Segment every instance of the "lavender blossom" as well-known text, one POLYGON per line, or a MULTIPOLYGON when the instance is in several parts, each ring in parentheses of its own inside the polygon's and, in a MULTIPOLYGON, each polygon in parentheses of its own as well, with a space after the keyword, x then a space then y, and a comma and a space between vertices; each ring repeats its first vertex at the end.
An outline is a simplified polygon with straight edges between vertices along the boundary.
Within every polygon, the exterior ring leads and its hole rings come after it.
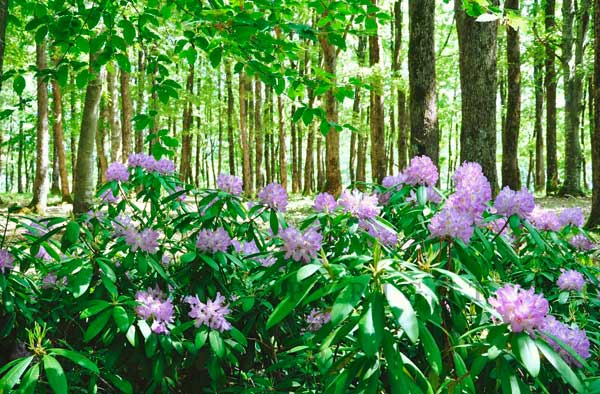
POLYGON ((377 216, 381 212, 381 208, 378 204, 378 200, 377 195, 363 193, 355 189, 351 191, 346 190, 342 193, 338 202, 344 211, 360 219, 371 219, 377 216))
POLYGON ((563 210, 560 214, 558 219, 559 221, 559 225, 562 227, 569 225, 576 227, 582 227, 585 221, 584 214, 580 208, 568 208, 563 210))
POLYGON ((118 203, 120 200, 119 196, 115 196, 111 189, 106 189, 100 196, 101 203, 108 204, 118 203))
POLYGON ((221 227, 215 230, 208 230, 206 229, 199 231, 196 246, 200 251, 211 253, 215 253, 219 251, 226 252, 228 247, 233 243, 229 234, 225 229, 221 227))
POLYGON ((457 238, 468 244, 473 234, 474 230, 472 226, 472 219, 468 215, 453 208, 446 208, 446 207, 433 216, 428 227, 432 237, 447 239, 457 238))
POLYGON ((225 174, 220 174, 217 179, 217 187, 222 191, 229 193, 233 195, 238 196, 242 193, 243 187, 243 182, 241 178, 233 175, 225 174))
POLYGON ((487 209, 487 204, 491 197, 491 187, 488 180, 483 173, 481 166, 477 163, 465 162, 458 168, 453 176, 453 180, 456 187, 456 191, 448 199, 446 206, 464 214, 471 219, 472 223, 478 223, 481 221, 483 212, 487 209))
POLYGON ((555 231, 559 231, 561 228, 558 217, 554 212, 536 207, 529 216, 530 222, 539 230, 555 231))
POLYGON ((548 315, 540 329, 542 335, 549 345, 553 347, 561 356, 565 361, 580 368, 582 364, 574 358, 571 354, 550 336, 557 338, 577 353, 581 358, 586 359, 591 356, 589 349, 590 347, 590 342, 585 331, 580 329, 576 326, 570 327, 563 323, 558 321, 554 316, 548 315))
POLYGON ((495 298, 489 298, 488 301, 502 317, 503 322, 510 325, 513 332, 520 332, 524 331, 531 335, 535 335, 534 331, 542 326, 545 318, 549 311, 549 302, 540 294, 535 294, 535 289, 524 290, 518 285, 506 284, 505 286, 497 290, 495 294, 495 298))
POLYGON ((163 293, 157 288, 154 289, 148 288, 147 291, 140 291, 136 293, 136 300, 139 304, 136 308, 136 314, 143 319, 146 320, 152 319, 151 330, 157 334, 168 334, 169 330, 166 324, 173 323, 174 319, 174 309, 170 300, 166 299, 163 293))
POLYGON ((535 208, 535 203, 534 196, 524 187, 519 191, 513 191, 507 186, 501 190, 494 203, 494 207, 498 213, 508 217, 516 215, 523 219, 527 218, 535 208))
POLYGON ((133 168, 140 167, 144 169, 149 172, 153 172, 156 160, 152 156, 142 153, 131 153, 128 158, 128 165, 133 168))
POLYGON ((557 285, 560 290, 572 290, 580 292, 585 285, 585 280, 583 276, 580 272, 573 270, 563 271, 557 281, 557 285))
POLYGON ((209 299, 206 304, 201 302, 197 296, 189 296, 184 299, 190 305, 191 309, 188 315, 195 321, 194 325, 198 328, 203 324, 211 328, 221 332, 232 329, 232 326, 226 319, 230 312, 229 306, 225 304, 225 297, 218 293, 217 293, 214 301, 209 299))
POLYGON ((127 166, 119 162, 112 162, 108 167, 105 174, 107 181, 114 181, 127 182, 129 179, 129 172, 127 166))
POLYGON ((318 331, 321 327, 329 322, 331 318, 331 316, 329 312, 320 311, 316 309, 312 309, 310 313, 306 318, 306 322, 308 323, 308 330, 314 332, 318 331))
POLYGON ((405 170, 403 174, 405 183, 410 185, 417 186, 417 185, 434 186, 437 182, 439 176, 437 168, 430 158, 424 155, 411 158, 410 165, 405 170))
POLYGON ((171 160, 164 158, 159 160, 154 163, 154 171, 162 175, 168 175, 174 173, 176 168, 174 162, 171 160))
POLYGON ((389 248, 393 248, 397 245, 398 241, 398 237, 397 233, 375 222, 374 222, 364 220, 359 223, 361 227, 365 229, 371 236, 377 239, 379 243, 389 248))
POLYGON ((577 234, 570 239, 569 243, 574 247, 579 250, 584 252, 587 251, 593 250, 595 247, 594 243, 587 237, 585 235, 581 234, 577 234))
POLYGON ((334 197, 330 194, 325 192, 326 193, 319 193, 315 198, 313 207, 316 211, 321 212, 330 213, 334 211, 337 207, 337 203, 334 197))
POLYGON ((3 249, 0 249, 0 272, 6 273, 14 268, 14 258, 12 254, 7 250, 3 249))
POLYGON ((382 181, 382 186, 388 189, 392 188, 397 189, 406 182, 406 176, 402 173, 400 173, 396 175, 392 175, 384 177, 382 181))
POLYGON ((288 202, 288 197, 285 188, 281 185, 277 183, 271 183, 264 187, 258 194, 261 204, 265 205, 269 207, 280 211, 285 213, 288 202))
POLYGON ((134 252, 139 249, 142 251, 152 254, 156 253, 158 250, 158 240, 159 234, 157 231, 150 229, 145 229, 140 232, 136 231, 134 228, 130 228, 124 231, 126 245, 130 246, 132 251, 134 252))
POLYGON ((290 258, 296 261, 308 263, 317 256, 317 254, 321 247, 322 239, 322 235, 313 228, 312 227, 308 229, 303 233, 293 227, 289 227, 281 232, 280 236, 284 243, 282 249, 286 252, 285 256, 286 260, 290 258))

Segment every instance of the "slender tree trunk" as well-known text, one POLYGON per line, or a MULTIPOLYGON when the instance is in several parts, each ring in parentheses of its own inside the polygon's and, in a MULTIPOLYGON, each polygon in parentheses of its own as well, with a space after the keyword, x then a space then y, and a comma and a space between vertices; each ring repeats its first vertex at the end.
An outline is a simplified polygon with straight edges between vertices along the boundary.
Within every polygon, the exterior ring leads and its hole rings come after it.
MULTIPOLYGON (((408 140, 407 130, 406 93, 402 88, 397 88, 397 100, 396 104, 397 108, 398 134, 397 144, 398 154, 398 169, 402 170, 407 166, 408 162, 407 142, 408 140)), ((402 63, 400 57, 402 45, 402 21, 403 17, 402 8, 402 0, 396 0, 394 3, 394 40, 392 60, 392 69, 394 74, 397 78, 401 78, 400 72, 402 63)))
POLYGON ((23 180, 23 175, 24 153, 24 138, 25 138, 24 134, 23 123, 24 123, 22 119, 19 120, 19 135, 18 146, 17 169, 17 193, 24 193, 23 180))
POLYGON ((130 88, 130 73, 121 69, 120 76, 121 109, 121 124, 122 128, 121 132, 122 136, 122 161, 126 162, 132 150, 132 119, 133 107, 130 88))
POLYGON ((219 73, 218 82, 218 94, 217 98, 218 106, 218 135, 219 139, 218 150, 218 161, 217 170, 218 174, 222 174, 222 163, 223 159, 222 155, 223 149, 223 121, 222 117, 223 113, 222 98, 223 97, 222 90, 222 84, 221 86, 222 79, 219 73))
POLYGON ((325 183, 325 175, 323 167, 322 152, 323 145, 322 142, 322 136, 319 132, 317 135, 316 151, 317 173, 316 181, 317 181, 316 187, 316 191, 321 191, 325 183))
POLYGON ((279 170, 280 182, 283 187, 287 190, 287 168, 286 153, 284 120, 284 116, 283 103, 281 95, 277 96, 278 115, 278 119, 279 157, 279 170))
MULTIPOLYGON (((308 126, 308 133, 306 147, 304 171, 304 181, 303 194, 307 195, 313 192, 314 188, 314 145, 315 135, 314 120, 308 126)), ((308 90, 309 108, 312 108, 315 98, 314 89, 309 86, 308 90)), ((310 74, 309 66, 308 60, 305 59, 306 69, 306 74, 310 74)), ((307 52, 306 56, 308 56, 307 52)))
MULTIPOLYGON (((556 191, 559 183, 558 174, 557 147, 556 137, 557 129, 557 78, 555 66, 555 50, 553 45, 546 45, 545 50, 545 75, 544 84, 546 92, 546 188, 546 192, 549 193, 556 191)), ((555 24, 555 0, 545 0, 545 27, 546 35, 549 36, 554 32, 555 24)))
MULTIPOLYGON (((79 214, 87 212, 92 205, 95 192, 94 181, 92 174, 93 170, 94 145, 98 124, 99 110, 99 106, 102 93, 102 78, 96 73, 95 78, 88 82, 82 116, 77 157, 77 163, 74 192, 74 200, 73 209, 75 214, 79 214)), ((89 63, 94 64, 93 56, 89 63)))
MULTIPOLYGON (((521 64, 519 31, 510 26, 507 26, 507 51, 506 49, 508 74, 507 75, 508 88, 506 120, 505 127, 502 134, 503 155, 502 156, 502 186, 508 186, 514 190, 519 190, 521 186, 519 166, 518 163, 518 148, 521 112, 521 64)), ((505 0, 505 10, 512 10, 519 13, 519 0, 505 0)))
POLYGON ((115 72, 111 72, 107 67, 107 106, 108 122, 110 129, 110 158, 111 162, 121 161, 121 144, 122 140, 121 131, 121 127, 119 119, 119 100, 115 72))
POLYGON ((193 90, 195 78, 194 75, 194 66, 190 65, 189 71, 186 82, 187 97, 184 104, 182 131, 182 139, 180 163, 180 180, 185 183, 191 181, 192 140, 191 130, 193 123, 193 119, 192 114, 193 110, 193 106, 191 102, 191 98, 193 95, 193 90))
POLYGON ((256 173, 255 175, 256 185, 255 183, 256 190, 259 190, 264 184, 262 172, 263 150, 263 143, 264 145, 263 137, 264 133, 262 119, 262 83, 257 75, 254 83, 255 89, 254 97, 255 97, 254 115, 255 119, 255 142, 256 156, 255 169, 256 173))
POLYGON ((458 33, 460 73, 462 101, 461 148, 461 161, 472 161, 479 162, 495 193, 497 189, 496 152, 496 103, 497 81, 497 38, 498 22, 481 23, 466 14, 461 1, 455 0, 456 21, 458 33))
MULTIPOLYGON (((43 214, 47 207, 48 183, 49 147, 48 114, 48 88, 47 83, 42 76, 37 76, 37 115, 36 138, 36 165, 35 178, 33 188, 33 197, 30 206, 34 208, 37 213, 43 214)), ((36 64, 39 71, 47 69, 47 60, 46 47, 45 43, 38 43, 36 46, 36 64)))
POLYGON ((58 159, 58 166, 60 174, 60 188, 63 202, 72 202, 70 194, 69 182, 68 177, 64 141, 64 127, 63 116, 62 93, 58 81, 54 79, 52 80, 53 102, 54 130, 54 145, 55 143, 58 159))
POLYGON ((290 118, 290 129, 291 133, 290 140, 291 138, 292 161, 292 193, 297 193, 299 189, 298 184, 297 162, 298 158, 297 143, 297 126, 293 119, 296 109, 294 104, 292 104, 290 118))
POLYGON ((98 174, 97 181, 99 187, 106 183, 106 175, 105 175, 108 165, 108 157, 106 154, 106 140, 107 134, 107 126, 110 133, 109 118, 109 113, 106 102, 104 97, 101 98, 99 113, 98 126, 95 138, 96 139, 97 163, 98 174))
POLYGON ((600 0, 594 0, 594 82, 593 97, 589 98, 594 101, 593 131, 591 136, 592 158, 592 203, 591 212, 586 224, 586 228, 593 228, 600 227, 600 120, 600 28, 600 0))
POLYGON ((543 191, 546 184, 544 166, 544 147, 543 122, 543 107, 544 101, 543 78, 543 58, 540 56, 536 56, 534 67, 535 99, 535 121, 534 132, 536 144, 535 165, 535 191, 543 191))
POLYGON ((55 194, 55 195, 60 193, 60 175, 58 167, 58 158, 57 145, 54 143, 52 147, 52 168, 51 179, 50 194, 55 194))
MULTIPOLYGON (((411 141, 410 156, 428 155, 436 165, 439 160, 439 134, 437 114, 436 93, 435 46, 435 0, 409 0, 409 51, 408 60, 409 66, 411 141)), ((376 141, 372 140, 374 146, 376 141)))
MULTIPOLYGON (((145 89, 146 58, 145 54, 143 50, 138 50, 138 59, 137 82, 138 88, 137 107, 136 109, 138 114, 142 114, 144 111, 145 89)), ((144 130, 136 131, 135 138, 135 152, 139 153, 143 151, 144 138, 145 138, 144 130)))
POLYGON ((235 150, 233 132, 234 127, 233 124, 233 115, 234 107, 232 81, 232 76, 231 65, 228 61, 225 66, 226 72, 227 105, 227 109, 228 145, 228 151, 229 171, 231 175, 235 175, 235 150))
POLYGON ((271 158, 270 150, 272 127, 272 98, 271 96, 272 88, 267 85, 265 87, 265 106, 264 110, 265 128, 264 136, 265 176, 265 183, 272 183, 272 168, 273 164, 271 158))
POLYGON ((239 72, 239 109, 240 129, 241 135, 242 157, 243 164, 242 169, 242 174, 244 189, 247 196, 252 194, 252 183, 250 173, 250 150, 247 126, 246 95, 246 83, 244 70, 239 72))
MULTIPOLYGON (((371 159, 372 179, 374 183, 381 183, 386 174, 385 139, 384 119, 382 98, 381 94, 383 89, 382 80, 379 79, 371 83, 374 85, 370 91, 370 118, 371 152, 371 159)), ((380 58, 379 37, 376 29, 369 37, 369 64, 372 69, 380 69, 380 58)), ((377 0, 371 0, 372 5, 377 6, 377 0)), ((375 18, 371 14, 370 18, 375 18)), ((374 75, 379 75, 376 71, 374 75)))
POLYGON ((8 19, 9 11, 9 0, 0 0, 0 94, 2 90, 3 74, 3 67, 5 48, 5 36, 8 19))

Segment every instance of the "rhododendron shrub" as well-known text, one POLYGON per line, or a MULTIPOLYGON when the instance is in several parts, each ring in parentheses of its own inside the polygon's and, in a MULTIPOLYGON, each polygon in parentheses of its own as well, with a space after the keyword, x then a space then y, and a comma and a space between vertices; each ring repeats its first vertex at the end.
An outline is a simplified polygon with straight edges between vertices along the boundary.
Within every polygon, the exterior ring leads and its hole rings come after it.
POLYGON ((345 189, 339 197, 323 193, 315 197, 310 214, 293 222, 287 219, 288 195, 282 186, 274 182, 257 191, 257 196, 243 196, 241 178, 221 173, 216 188, 199 190, 180 181, 167 150, 158 148, 155 156, 134 152, 125 164, 112 163, 94 209, 78 218, 8 218, 19 223, 19 235, 5 238, 0 246, 0 390, 34 390, 36 386, 59 393, 66 385, 74 392, 269 392, 510 393, 517 387, 524 392, 593 392, 597 388, 600 303, 598 296, 598 244, 581 227, 581 212, 570 209, 558 214, 539 209, 529 191, 505 189, 493 200, 489 183, 478 163, 463 163, 452 177, 452 190, 437 188, 438 170, 427 156, 415 157, 406 171, 386 178, 382 185, 345 189))

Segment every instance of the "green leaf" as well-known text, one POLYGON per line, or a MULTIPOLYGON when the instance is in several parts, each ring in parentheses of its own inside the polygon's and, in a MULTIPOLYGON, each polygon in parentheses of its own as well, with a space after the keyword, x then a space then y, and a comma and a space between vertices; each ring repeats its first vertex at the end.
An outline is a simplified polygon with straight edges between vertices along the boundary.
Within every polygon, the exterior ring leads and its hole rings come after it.
POLYGON ((277 235, 279 230, 279 223, 276 211, 274 210, 273 209, 270 213, 270 216, 269 221, 270 225, 273 235, 277 235))
POLYGON ((209 335, 209 340, 211 348, 215 353, 217 357, 221 358, 224 356, 225 352, 225 348, 224 343, 218 331, 212 330, 209 335))
POLYGON ((23 92, 26 85, 26 82, 24 77, 20 75, 18 75, 13 81, 13 88, 15 92, 18 96, 21 96, 23 92))
POLYGON ((82 296, 88 289, 90 285, 93 275, 93 271, 92 267, 88 264, 86 264, 73 276, 69 278, 68 286, 71 290, 75 298, 82 296))
POLYGON ((67 349, 56 348, 52 349, 49 349, 49 354, 52 355, 61 356, 66 358, 70 360, 74 363, 95 373, 99 375, 99 370, 96 364, 89 359, 78 352, 69 350, 67 349))
POLYGON ((269 329, 282 320, 300 303, 312 288, 316 282, 314 278, 307 282, 302 282, 300 287, 295 286, 288 290, 287 294, 281 302, 273 311, 269 317, 266 324, 266 329, 269 329))
POLYGON ((525 367, 532 377, 535 378, 539 375, 540 369, 540 358, 538 349, 535 344, 532 338, 528 334, 522 333, 516 337, 516 349, 519 356, 525 367))
POLYGON ((212 50, 209 55, 209 59, 211 64, 213 68, 217 68, 221 61, 222 56, 223 52, 223 48, 220 46, 212 50))
POLYGON ((244 334, 236 328, 232 327, 230 331, 231 337, 237 341, 237 342, 243 346, 247 346, 248 345, 247 340, 244 334))
POLYGON ((121 332, 127 332, 130 326, 129 316, 128 315, 126 310, 121 306, 117 305, 113 310, 113 318, 118 328, 121 332))
POLYGON ((29 366, 33 359, 33 355, 19 360, 15 360, 16 362, 6 375, 0 380, 0 389, 6 388, 10 390, 19 380, 25 371, 29 366))
POLYGON ((296 278, 299 282, 311 276, 320 269, 321 266, 317 264, 311 264, 303 266, 297 271, 296 278))
POLYGON ((68 241, 72 244, 76 243, 78 241, 79 237, 80 227, 78 223, 74 221, 70 221, 67 225, 66 227, 65 236, 68 241))
POLYGON ((205 330, 200 330, 196 332, 196 333, 194 341, 194 345, 196 350, 200 350, 204 345, 206 342, 208 336, 208 332, 205 330))
POLYGON ((88 342, 97 336, 106 325, 112 314, 110 310, 106 310, 95 319, 89 326, 86 331, 84 335, 84 342, 88 342))
POLYGON ((383 301, 381 293, 375 293, 366 312, 361 319, 359 325, 359 341, 361 344, 362 348, 367 356, 373 356, 378 353, 379 347, 383 338, 384 325, 385 321, 383 301))
POLYGON ((364 293, 371 278, 370 275, 364 275, 352 278, 351 282, 343 288, 336 299, 332 308, 331 317, 331 324, 336 325, 340 323, 352 312, 364 293))
POLYGON ((573 371, 557 352, 556 352, 546 343, 540 339, 536 339, 536 344, 538 349, 556 370, 562 378, 565 381, 571 385, 577 392, 581 393, 585 392, 583 385, 577 376, 573 371))
POLYGON ((66 376, 59 362, 53 357, 49 355, 47 355, 42 358, 45 372, 50 386, 55 394, 68 394, 68 389, 66 376))
POLYGON ((424 324, 419 324, 420 328, 419 332, 421 341, 425 352, 426 359, 427 359, 432 370, 434 372, 439 376, 442 371, 443 367, 441 353, 439 347, 436 342, 433 336, 424 324))
POLYGON ((399 324, 406 333, 410 340, 414 343, 417 341, 419 334, 419 328, 416 314, 411 304, 404 294, 390 283, 384 285, 384 292, 391 309, 399 324))
POLYGON ((40 373, 40 367, 39 363, 35 363, 23 376, 22 382, 19 388, 19 393, 24 394, 34 394, 36 389, 40 373))

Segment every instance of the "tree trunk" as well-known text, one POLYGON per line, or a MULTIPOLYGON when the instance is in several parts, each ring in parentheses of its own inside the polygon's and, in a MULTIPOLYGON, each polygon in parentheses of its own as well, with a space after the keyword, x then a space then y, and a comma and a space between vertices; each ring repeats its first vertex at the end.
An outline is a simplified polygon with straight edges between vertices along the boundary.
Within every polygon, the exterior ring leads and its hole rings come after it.
POLYGON ((52 79, 53 105, 54 127, 54 141, 58 158, 58 167, 60 175, 60 188, 63 202, 72 202, 70 194, 69 182, 68 177, 64 141, 64 127, 63 116, 62 93, 57 80, 52 79))
POLYGON ((121 161, 121 142, 122 138, 121 133, 121 128, 119 118, 119 99, 117 91, 116 77, 115 73, 110 71, 108 66, 107 69, 107 106, 108 122, 110 129, 110 158, 111 162, 121 161))
POLYGON ((23 180, 23 175, 24 153, 24 138, 25 138, 24 134, 23 123, 24 123, 21 118, 19 121, 19 132, 17 164, 17 193, 24 193, 23 180))
POLYGON ((9 0, 0 0, 0 94, 2 90, 3 74, 3 66, 5 47, 5 36, 8 19, 9 7, 9 0))
POLYGON ((592 203, 591 212, 586 224, 586 228, 595 228, 600 227, 600 120, 600 28, 600 0, 594 0, 594 38, 594 84, 593 97, 589 99, 594 101, 593 132, 591 137, 592 157, 592 203))
POLYGON ((323 167, 322 152, 323 147, 322 146, 322 134, 318 132, 317 137, 316 151, 317 173, 317 177, 316 191, 321 191, 325 183, 325 175, 323 167))
MULTIPOLYGON (((370 91, 370 118, 371 154, 372 181, 375 183, 381 183, 386 174, 385 137, 382 95, 383 88, 381 79, 371 82, 374 85, 370 91)), ((369 64, 375 75, 380 74, 376 71, 380 69, 380 58, 379 37, 376 29, 369 37, 369 64)), ((371 0, 371 2, 376 8, 377 4, 377 0, 371 0)), ((369 18, 375 18, 372 14, 369 18)))
POLYGON ((247 128, 246 93, 246 83, 244 70, 239 72, 239 112, 242 153, 242 176, 245 195, 252 195, 252 184, 250 174, 250 148, 248 143, 249 141, 247 128))
POLYGON ((280 182, 284 189, 287 189, 287 171, 286 152, 284 120, 284 116, 283 103, 281 95, 277 95, 278 117, 278 131, 279 159, 279 170, 280 182))
MULTIPOLYGON (((140 50, 138 53, 138 59, 137 82, 138 88, 137 107, 136 109, 138 114, 142 114, 144 110, 145 83, 146 63, 146 59, 144 51, 140 50)), ((135 152, 139 153, 143 151, 144 137, 144 130, 136 131, 135 138, 135 152)))
POLYGON ((543 58, 540 56, 536 56, 534 67, 535 101, 535 121, 534 132, 536 144, 535 157, 535 191, 543 191, 546 184, 544 166, 544 151, 543 120, 543 107, 544 101, 543 78, 543 58))
POLYGON ((255 187, 257 191, 264 185, 262 172, 263 150, 263 137, 262 110, 263 112, 262 103, 262 83, 257 75, 256 77, 254 87, 254 96, 255 100, 254 111, 255 135, 255 147, 256 151, 255 160, 255 187))
POLYGON ((106 148, 107 126, 109 123, 109 113, 106 102, 104 97, 101 98, 99 113, 98 126, 95 137, 95 141, 97 154, 97 167, 98 171, 97 184, 100 188, 106 181, 106 175, 105 175, 108 165, 108 158, 106 154, 106 148))
MULTIPOLYGON (((397 141, 398 157, 398 169, 402 170, 407 166, 408 162, 407 142, 408 138, 406 124, 407 126, 406 105, 406 93, 402 88, 398 88, 397 93, 397 119, 398 137, 397 141)), ((400 57, 402 45, 402 21, 403 17, 402 8, 402 0, 396 0, 394 3, 394 40, 392 60, 392 69, 394 74, 397 78, 401 78, 400 72, 401 68, 401 61, 400 57)))
POLYGON ((60 193, 60 175, 58 167, 58 157, 57 146, 55 142, 52 146, 52 167, 51 180, 50 193, 55 195, 60 193))
MULTIPOLYGON (((553 45, 550 44, 545 46, 545 70, 546 70, 544 82, 546 93, 546 191, 547 193, 551 193, 557 190, 559 182, 558 175, 557 144, 556 134, 557 130, 557 103, 557 78, 555 66, 555 50, 553 45)), ((554 33, 555 23, 555 0, 545 0, 545 30, 547 37, 554 33)))
MULTIPOLYGON (((304 171, 304 181, 303 194, 307 195, 313 192, 314 188, 314 145, 315 135, 314 120, 308 126, 308 133, 306 147, 304 171)), ((309 108, 312 108, 315 98, 314 89, 309 86, 308 90, 309 108)), ((308 63, 307 61, 306 74, 310 74, 308 67, 308 63)))
MULTIPOLYGON (((439 134, 437 114, 436 93, 435 46, 435 0, 409 0, 409 49, 408 60, 409 68, 411 141, 410 156, 428 155, 436 165, 439 160, 439 134)), ((373 146, 377 143, 373 138, 373 146)))
MULTIPOLYGON (((47 83, 42 76, 37 76, 37 113, 36 136, 36 163, 35 178, 33 186, 33 197, 30 206, 34 208, 37 213, 43 214, 47 207, 48 183, 49 149, 48 112, 48 88, 47 83)), ((47 61, 46 46, 44 42, 36 44, 36 66, 40 73, 43 70, 47 69, 47 61)))
POLYGON ((121 124, 122 128, 121 132, 122 136, 122 161, 126 162, 132 150, 132 118, 133 108, 130 87, 130 73, 121 69, 120 76, 121 109, 121 124))
MULTIPOLYGON (((518 162, 518 147, 521 113, 521 73, 520 42, 519 31, 510 26, 507 26, 507 48, 506 52, 508 73, 507 74, 507 101, 506 120, 505 127, 502 134, 502 145, 503 149, 502 162, 502 186, 508 186, 515 191, 521 188, 520 174, 518 162)), ((519 13, 519 0, 505 0, 505 10, 512 10, 519 13)))
POLYGON ((461 149, 460 161, 475 161, 481 164, 484 173, 491 185, 494 195, 497 190, 496 153, 496 103, 497 81, 497 38, 498 22, 481 23, 466 14, 461 1, 455 0, 456 19, 458 34, 461 89, 462 100, 461 149))
POLYGON ((186 82, 186 88, 187 96, 184 103, 182 130, 182 139, 180 163, 180 180, 183 182, 191 182, 192 172, 191 162, 192 158, 192 137, 191 130, 193 123, 193 116, 192 118, 193 107, 191 102, 191 98, 193 95, 193 90, 195 78, 194 75, 194 66, 190 65, 189 71, 186 82))
POLYGON ((292 193, 297 193, 299 188, 298 187, 297 158, 298 160, 297 149, 297 126, 293 119, 296 109, 294 103, 292 105, 290 116, 290 129, 291 133, 290 140, 291 138, 292 161, 291 165, 292 167, 292 193))
POLYGON ((229 171, 231 175, 235 175, 235 151, 233 131, 233 118, 234 104, 233 97, 232 78, 232 74, 231 65, 228 61, 225 66, 226 72, 227 105, 227 117, 228 125, 227 123, 228 141, 228 145, 229 171))
MULTIPOLYGON (((100 99, 102 94, 102 78, 96 72, 95 78, 88 82, 82 116, 78 148, 77 157, 77 163, 74 193, 74 200, 73 209, 75 214, 79 214, 87 212, 93 203, 95 188, 93 176, 93 164, 95 135, 97 131, 100 99)), ((89 63, 94 64, 93 57, 89 63)))

